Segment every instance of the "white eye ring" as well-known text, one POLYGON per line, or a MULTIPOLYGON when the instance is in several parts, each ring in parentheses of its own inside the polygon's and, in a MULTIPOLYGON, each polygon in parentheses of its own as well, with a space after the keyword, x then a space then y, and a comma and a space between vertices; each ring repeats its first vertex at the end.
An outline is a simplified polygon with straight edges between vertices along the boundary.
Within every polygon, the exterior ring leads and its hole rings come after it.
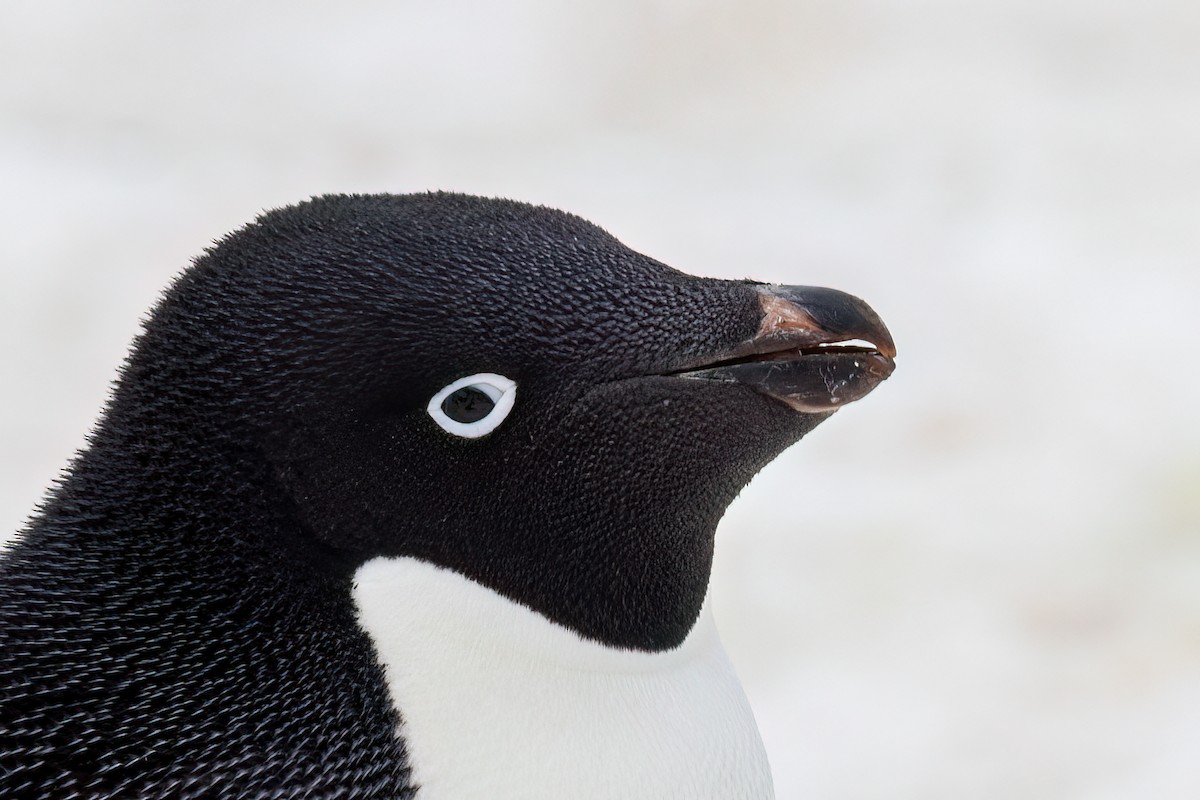
POLYGON ((459 379, 444 387, 431 398, 426 411, 441 428, 454 435, 466 438, 479 438, 495 430, 505 419, 514 407, 517 383, 501 375, 490 373, 479 373, 459 379), (493 408, 482 418, 472 422, 460 422, 449 417, 443 408, 444 403, 453 393, 468 387, 483 393, 494 403, 493 408))

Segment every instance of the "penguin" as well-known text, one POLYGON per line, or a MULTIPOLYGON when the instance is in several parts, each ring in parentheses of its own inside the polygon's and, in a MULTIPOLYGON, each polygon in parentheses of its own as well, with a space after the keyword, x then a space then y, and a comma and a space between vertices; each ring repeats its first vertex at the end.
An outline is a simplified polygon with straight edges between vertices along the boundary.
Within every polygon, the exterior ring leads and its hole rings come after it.
POLYGON ((147 317, 88 441, 0 561, 0 795, 9 798, 689 798, 771 798, 771 773, 749 705, 720 642, 707 600, 715 530, 726 507, 755 473, 843 405, 861 398, 892 373, 896 349, 886 326, 864 301, 832 289, 692 277, 627 248, 602 229, 568 213, 508 200, 431 192, 411 195, 329 195, 271 212, 213 245, 176 279, 147 317))

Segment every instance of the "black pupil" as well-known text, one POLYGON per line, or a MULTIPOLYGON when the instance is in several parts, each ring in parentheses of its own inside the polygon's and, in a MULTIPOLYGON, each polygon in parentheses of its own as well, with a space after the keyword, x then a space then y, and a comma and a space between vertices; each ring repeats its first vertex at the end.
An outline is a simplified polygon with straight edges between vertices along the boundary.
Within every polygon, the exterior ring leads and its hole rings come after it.
POLYGON ((468 386, 457 390, 444 399, 441 405, 442 410, 450 419, 462 423, 471 423, 476 422, 484 418, 491 412, 495 405, 494 401, 484 392, 476 388, 468 386))

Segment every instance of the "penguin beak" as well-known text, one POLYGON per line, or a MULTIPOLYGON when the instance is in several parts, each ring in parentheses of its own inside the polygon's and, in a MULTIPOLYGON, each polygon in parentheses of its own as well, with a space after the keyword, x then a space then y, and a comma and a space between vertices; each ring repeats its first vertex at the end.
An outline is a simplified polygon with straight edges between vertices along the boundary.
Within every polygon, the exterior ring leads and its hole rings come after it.
POLYGON ((683 378, 741 384, 784 403, 800 413, 827 413, 865 396, 894 372, 895 344, 882 320, 864 301, 841 291, 817 287, 773 285, 757 287, 763 317, 755 337, 706 363, 672 373, 683 378))

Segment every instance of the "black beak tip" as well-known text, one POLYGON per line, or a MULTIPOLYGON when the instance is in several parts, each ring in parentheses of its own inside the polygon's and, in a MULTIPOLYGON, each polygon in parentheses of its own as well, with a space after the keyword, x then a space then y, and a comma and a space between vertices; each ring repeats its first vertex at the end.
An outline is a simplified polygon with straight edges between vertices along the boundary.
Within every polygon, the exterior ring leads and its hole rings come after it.
POLYGON ((871 343, 881 355, 893 360, 896 355, 896 347, 890 332, 877 313, 866 303, 853 295, 838 290, 821 287, 782 285, 772 285, 760 288, 766 298, 777 298, 798 309, 830 339, 850 340, 857 339, 871 343))

